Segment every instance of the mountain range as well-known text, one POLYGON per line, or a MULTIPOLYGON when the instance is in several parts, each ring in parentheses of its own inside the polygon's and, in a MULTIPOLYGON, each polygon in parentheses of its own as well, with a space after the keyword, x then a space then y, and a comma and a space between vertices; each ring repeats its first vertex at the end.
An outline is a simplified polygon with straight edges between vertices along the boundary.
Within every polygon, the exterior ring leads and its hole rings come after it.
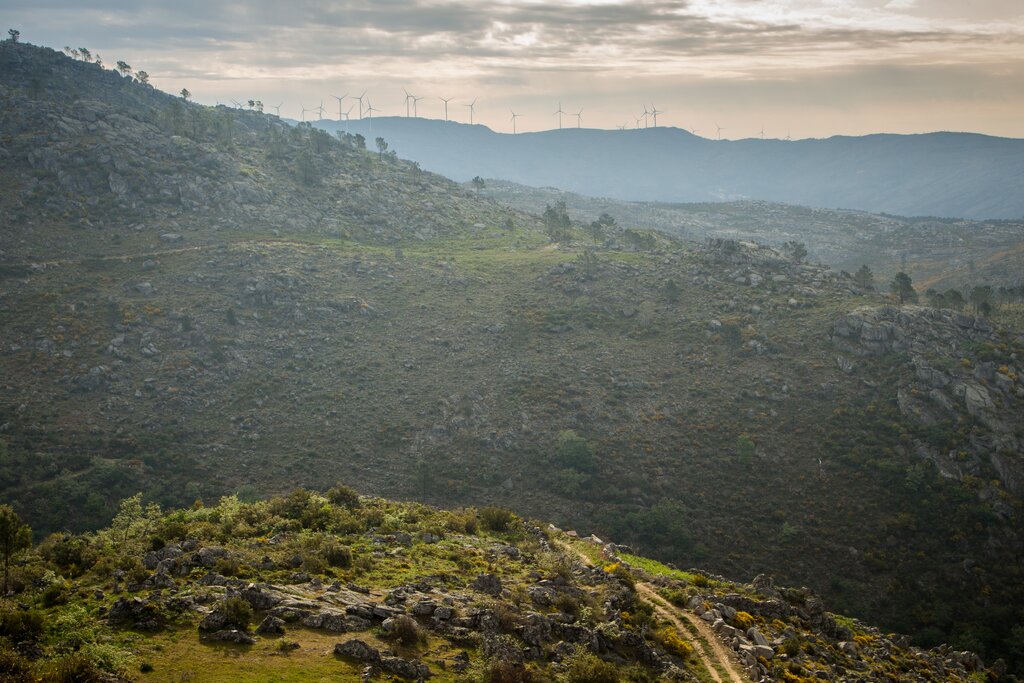
POLYGON ((407 117, 381 117, 345 122, 321 120, 312 123, 328 131, 346 130, 373 139, 381 136, 403 158, 418 162, 422 167, 462 182, 478 176, 540 187, 549 186, 589 196, 638 201, 699 202, 751 199, 826 208, 852 209, 909 216, 931 216, 982 219, 1021 219, 1024 215, 1024 140, 947 132, 916 135, 877 135, 794 140, 765 139, 711 140, 677 128, 664 127, 614 131, 570 128, 514 135, 496 132, 484 126, 407 117))

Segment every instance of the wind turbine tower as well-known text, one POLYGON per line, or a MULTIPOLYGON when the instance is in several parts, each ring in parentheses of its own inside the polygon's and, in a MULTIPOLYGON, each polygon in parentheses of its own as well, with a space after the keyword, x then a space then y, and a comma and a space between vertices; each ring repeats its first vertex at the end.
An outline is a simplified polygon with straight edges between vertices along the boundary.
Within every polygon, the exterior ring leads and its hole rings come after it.
POLYGON ((423 95, 418 97, 413 95, 412 97, 413 105, 413 116, 418 118, 418 110, 417 105, 419 100, 424 99, 423 95))
POLYGON ((462 105, 470 109, 470 124, 473 125, 474 109, 475 105, 477 101, 476 97, 470 104, 466 104, 462 105))
POLYGON ((359 119, 361 120, 363 117, 363 100, 367 92, 364 90, 363 94, 362 94, 354 99, 358 99, 359 107, 359 119))
POLYGON ((717 138, 720 142, 721 138, 721 132, 725 129, 716 123, 717 134, 717 138))
POLYGON ((653 118, 653 127, 657 128, 657 118, 658 114, 662 114, 666 112, 659 110, 658 111, 654 105, 652 105, 652 110, 650 113, 653 118))
POLYGON ((441 97, 440 100, 444 102, 445 122, 449 121, 448 120, 448 103, 455 98, 450 97, 448 98, 441 97))
POLYGON ((271 105, 271 108, 274 108, 277 117, 280 118, 280 108, 283 104, 283 102, 278 105, 271 105))
POLYGON ((567 113, 563 111, 561 107, 561 103, 559 102, 557 111, 552 114, 557 115, 558 119, 559 129, 562 130, 562 116, 567 113))
POLYGON ((345 95, 339 96, 341 97, 332 95, 338 102, 338 120, 341 120, 342 113, 341 106, 342 100, 347 97, 347 92, 345 95))
POLYGON ((406 115, 408 118, 410 115, 410 100, 413 96, 403 87, 403 91, 405 94, 405 104, 407 112, 406 115))
POLYGON ((513 127, 513 132, 514 136, 517 133, 516 128, 516 120, 520 115, 516 113, 510 109, 511 115, 511 120, 513 127))
POLYGON ((581 118, 583 110, 582 107, 575 115, 577 118, 577 128, 579 129, 581 126, 581 118))

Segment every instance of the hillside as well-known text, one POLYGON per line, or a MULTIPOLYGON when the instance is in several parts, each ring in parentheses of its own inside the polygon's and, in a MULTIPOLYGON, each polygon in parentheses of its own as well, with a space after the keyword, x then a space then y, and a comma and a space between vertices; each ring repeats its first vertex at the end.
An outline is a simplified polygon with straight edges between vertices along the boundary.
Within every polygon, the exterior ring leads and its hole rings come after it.
POLYGON ((0 272, 0 500, 11 502, 39 533, 104 527, 116 512, 116 500, 144 490, 146 499, 177 507, 234 493, 246 499, 342 479, 365 493, 449 505, 498 505, 634 546, 658 559, 749 580, 764 572, 787 584, 808 585, 841 610, 934 645, 945 641, 989 658, 1014 657, 1020 620, 1024 336, 961 311, 903 306, 823 266, 799 262, 768 247, 722 239, 698 244, 640 230, 614 228, 597 240, 583 227, 517 212, 399 159, 366 151, 353 136, 338 140, 261 114, 195 106, 45 49, 4 43, 0 48, 0 133, 5 161, 0 170, 5 216, 0 272), (219 127, 178 126, 213 116, 219 127), (185 188, 204 187, 201 200, 185 188))
POLYGON ((1024 141, 963 133, 934 133, 923 135, 878 135, 797 140, 710 140, 673 127, 614 131, 586 129, 567 129, 515 135, 497 133, 483 126, 413 118, 385 117, 351 122, 317 121, 315 125, 331 131, 343 128, 373 138, 381 135, 405 158, 415 160, 425 168, 463 182, 475 176, 501 179, 538 187, 550 186, 589 196, 635 201, 684 202, 759 200, 824 208, 850 209, 899 215, 1022 220, 1024 213, 1024 141))
POLYGON ((750 201, 679 204, 617 201, 612 199, 588 197, 552 188, 534 188, 499 180, 488 180, 482 192, 486 196, 523 211, 539 214, 548 206, 563 201, 573 219, 589 224, 607 213, 624 227, 656 229, 691 240, 714 238, 754 241, 780 248, 792 241, 805 243, 810 259, 853 273, 866 263, 881 282, 887 282, 900 270, 909 273, 922 292, 931 286, 943 290, 954 287, 967 291, 976 284, 1019 287, 1024 269, 1024 221, 974 221, 958 219, 913 218, 750 201))
POLYGON ((629 553, 629 549, 523 520, 499 508, 443 510, 360 497, 338 485, 325 493, 297 490, 284 497, 246 504, 228 497, 214 506, 167 512, 126 499, 112 528, 80 536, 56 534, 19 559, 11 580, 14 600, 0 599, 0 677, 10 683, 46 681, 191 681, 195 682, 424 680, 557 683, 813 681, 937 680, 962 682, 997 679, 1000 667, 986 671, 977 655, 943 648, 925 652, 859 622, 827 612, 821 599, 806 589, 779 588, 763 576, 746 586, 694 571, 684 572, 629 553))

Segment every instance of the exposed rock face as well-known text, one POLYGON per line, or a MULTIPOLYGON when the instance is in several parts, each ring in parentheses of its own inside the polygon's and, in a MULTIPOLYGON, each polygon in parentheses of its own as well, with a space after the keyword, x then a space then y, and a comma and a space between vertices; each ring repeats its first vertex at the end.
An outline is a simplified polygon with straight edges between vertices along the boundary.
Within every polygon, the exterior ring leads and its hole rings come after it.
MULTIPOLYGON (((832 343, 845 354, 867 358, 893 353, 905 363, 907 371, 895 386, 895 397, 901 413, 913 423, 927 427, 962 425, 973 432, 968 446, 957 459, 922 443, 917 444, 918 456, 933 462, 944 477, 978 476, 982 465, 998 460, 996 468, 1002 487, 1018 493, 1024 476, 1024 460, 994 455, 1024 452, 1020 428, 1024 411, 1024 389, 1019 380, 1024 370, 1021 360, 1009 354, 997 361, 979 359, 977 350, 984 349, 987 355, 999 354, 1004 342, 986 320, 964 313, 918 306, 863 308, 835 320, 831 334, 832 343)), ((839 367, 847 370, 840 356, 839 367)))

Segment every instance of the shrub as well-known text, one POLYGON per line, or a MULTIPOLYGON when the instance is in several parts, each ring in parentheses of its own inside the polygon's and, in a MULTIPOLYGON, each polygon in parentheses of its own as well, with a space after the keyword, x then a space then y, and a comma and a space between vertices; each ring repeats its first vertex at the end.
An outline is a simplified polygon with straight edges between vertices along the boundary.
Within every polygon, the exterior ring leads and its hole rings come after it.
POLYGON ((620 679, 618 670, 615 666, 602 660, 582 647, 578 647, 574 654, 564 660, 565 668, 558 676, 557 683, 617 683, 620 679))
POLYGON ((509 530, 516 518, 515 514, 509 510, 498 507, 485 507, 480 510, 479 515, 480 520, 485 529, 495 532, 505 532, 509 530))
POLYGON ((7 647, 0 644, 0 679, 6 683, 33 683, 35 680, 31 673, 31 666, 30 662, 17 652, 7 647))
POLYGON ((352 566, 352 553, 349 547, 334 543, 330 543, 323 548, 323 555, 325 560, 329 566, 338 568, 347 569, 352 566))
POLYGON ((339 483, 327 491, 326 496, 329 501, 333 504, 351 509, 355 509, 360 506, 359 495, 356 490, 346 485, 339 483))
POLYGON ((39 612, 32 610, 22 610, 11 603, 5 601, 0 604, 0 636, 5 637, 12 643, 27 641, 36 642, 43 631, 43 617, 39 612))
POLYGON ((407 615, 399 615, 392 619, 388 635, 405 646, 412 646, 424 639, 421 633, 418 623, 411 617, 407 615))
POLYGON ((655 636, 659 643, 671 654, 686 660, 693 656, 694 650, 690 643, 682 639, 674 627, 670 626, 666 626, 655 632, 655 636))
POLYGON ((227 624, 232 625, 241 630, 247 630, 253 618, 253 612, 249 602, 238 596, 233 596, 227 598, 218 605, 217 609, 225 616, 227 624))
POLYGON ((50 661, 44 669, 43 679, 49 683, 99 683, 107 678, 89 658, 79 653, 71 653, 50 661))
POLYGON ((597 468, 597 466, 592 447, 588 441, 571 430, 564 430, 557 435, 554 454, 556 463, 564 467, 583 472, 593 473, 597 468))
POLYGON ((745 632, 756 624, 752 615, 744 611, 738 611, 734 618, 734 625, 745 632))
POLYGON ((44 588, 41 594, 41 603, 44 607, 48 608, 68 603, 68 592, 65 584, 62 580, 58 580, 51 583, 44 588))
POLYGON ((241 565, 238 559, 232 556, 218 558, 215 563, 214 570, 217 573, 227 577, 236 577, 240 575, 241 569, 241 565))

